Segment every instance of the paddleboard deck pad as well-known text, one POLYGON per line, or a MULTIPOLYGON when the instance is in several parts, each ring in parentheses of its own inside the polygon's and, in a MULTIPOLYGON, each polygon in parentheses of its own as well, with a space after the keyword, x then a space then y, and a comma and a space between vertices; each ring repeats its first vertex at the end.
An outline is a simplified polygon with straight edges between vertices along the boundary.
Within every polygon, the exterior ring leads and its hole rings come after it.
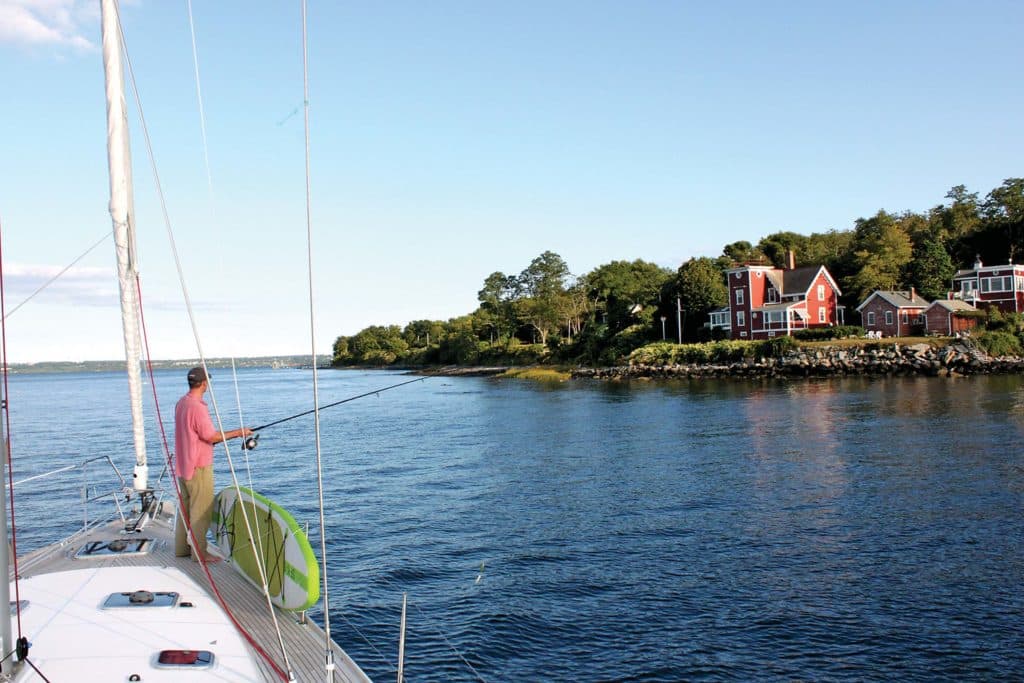
POLYGON ((319 566, 306 535, 287 511, 269 499, 247 488, 226 487, 215 497, 211 528, 216 544, 229 563, 253 584, 262 590, 261 565, 268 585, 271 601, 280 608, 294 611, 307 609, 318 601, 320 593, 319 566), (244 515, 248 514, 248 527, 244 515))

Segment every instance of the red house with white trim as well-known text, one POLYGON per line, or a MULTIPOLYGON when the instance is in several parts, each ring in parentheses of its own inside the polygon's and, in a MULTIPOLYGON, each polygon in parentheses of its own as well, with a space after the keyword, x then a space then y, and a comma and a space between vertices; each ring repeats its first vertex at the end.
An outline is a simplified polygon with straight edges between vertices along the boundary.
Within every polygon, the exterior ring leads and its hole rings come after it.
POLYGON ((1024 266, 1011 263, 997 266, 984 266, 979 256, 971 269, 958 271, 953 278, 953 290, 950 294, 950 299, 958 299, 972 304, 977 307, 996 307, 1005 312, 1024 312, 1024 266))
POLYGON ((876 290, 855 309, 861 314, 862 324, 866 331, 880 333, 885 337, 914 335, 923 333, 925 326, 924 312, 931 302, 919 296, 912 287, 909 291, 893 290, 876 290))
POLYGON ((793 255, 791 251, 787 256, 789 268, 783 269, 759 265, 745 265, 727 270, 731 334, 732 339, 761 339, 789 335, 798 330, 819 327, 827 327, 843 324, 843 307, 838 305, 839 287, 824 266, 795 268, 793 255))
POLYGON ((967 302, 957 299, 935 300, 925 312, 927 333, 951 336, 966 332, 977 326, 978 319, 969 314, 977 312, 977 308, 967 302))

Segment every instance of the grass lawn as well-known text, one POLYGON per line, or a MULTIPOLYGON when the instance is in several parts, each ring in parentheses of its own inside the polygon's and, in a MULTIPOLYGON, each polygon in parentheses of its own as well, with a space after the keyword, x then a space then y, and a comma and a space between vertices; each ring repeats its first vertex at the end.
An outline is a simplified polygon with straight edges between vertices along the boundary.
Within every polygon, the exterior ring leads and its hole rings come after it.
POLYGON ((902 346, 907 346, 924 343, 934 348, 943 348, 955 340, 950 337, 933 337, 891 337, 879 339, 866 339, 862 338, 805 342, 798 342, 800 347, 811 349, 827 347, 851 348, 866 347, 875 348, 892 346, 897 343, 902 346))

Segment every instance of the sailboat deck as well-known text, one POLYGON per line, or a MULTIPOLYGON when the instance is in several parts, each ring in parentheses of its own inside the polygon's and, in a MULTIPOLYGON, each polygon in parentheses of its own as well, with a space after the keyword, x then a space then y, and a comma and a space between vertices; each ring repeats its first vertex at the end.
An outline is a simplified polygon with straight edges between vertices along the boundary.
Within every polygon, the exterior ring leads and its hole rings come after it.
MULTIPOLYGON (((122 525, 117 521, 74 536, 62 542, 35 551, 19 559, 19 574, 24 579, 39 575, 87 568, 110 567, 171 567, 182 571, 211 597, 215 599, 205 574, 198 562, 174 556, 173 517, 158 513, 137 537, 153 539, 149 553, 136 555, 123 555, 82 559, 75 557, 76 550, 91 541, 108 541, 114 538, 128 538, 121 533, 122 525)), ((325 639, 323 630, 311 620, 301 621, 297 613, 275 609, 291 668, 297 681, 332 680, 342 683, 368 682, 369 678, 342 649, 332 642, 335 666, 332 679, 327 679, 325 671, 325 639)), ((224 561, 208 565, 217 588, 237 620, 283 669, 281 652, 264 594, 224 561)), ((254 654, 266 681, 282 680, 262 658, 254 654)), ((139 590, 145 586, 131 586, 139 590)))

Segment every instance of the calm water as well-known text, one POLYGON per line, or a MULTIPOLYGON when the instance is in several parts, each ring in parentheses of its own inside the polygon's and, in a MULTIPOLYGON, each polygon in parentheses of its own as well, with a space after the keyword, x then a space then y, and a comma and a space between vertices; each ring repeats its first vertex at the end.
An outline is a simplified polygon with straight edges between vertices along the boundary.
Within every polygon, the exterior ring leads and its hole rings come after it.
MULTIPOLYGON (((931 379, 845 380, 798 383, 567 383, 555 386, 477 378, 432 379, 332 409, 322 414, 333 636, 378 681, 394 680, 402 591, 410 595, 406 671, 409 681, 984 680, 1024 677, 1024 378, 998 377, 950 381, 931 379)), ((132 469, 122 377, 113 375, 12 376, 11 399, 16 478, 110 453, 126 473, 132 469)), ((283 503, 318 533, 310 417, 266 430, 250 465, 255 488, 283 503)), ((259 424, 309 408, 310 372, 265 370, 240 372, 239 387, 246 424, 259 424)), ((405 379, 396 373, 322 372, 321 401, 326 403, 405 379)), ((19 526, 64 514, 50 484, 19 487, 19 526)), ((228 371, 214 374, 228 429, 238 425, 238 413, 228 371)), ((165 418, 184 389, 183 372, 157 375, 165 418)), ((69 529, 21 534, 23 550, 69 529)), ((229 482, 219 451, 218 485, 229 482)), ((78 480, 62 479, 74 500, 78 480)))

